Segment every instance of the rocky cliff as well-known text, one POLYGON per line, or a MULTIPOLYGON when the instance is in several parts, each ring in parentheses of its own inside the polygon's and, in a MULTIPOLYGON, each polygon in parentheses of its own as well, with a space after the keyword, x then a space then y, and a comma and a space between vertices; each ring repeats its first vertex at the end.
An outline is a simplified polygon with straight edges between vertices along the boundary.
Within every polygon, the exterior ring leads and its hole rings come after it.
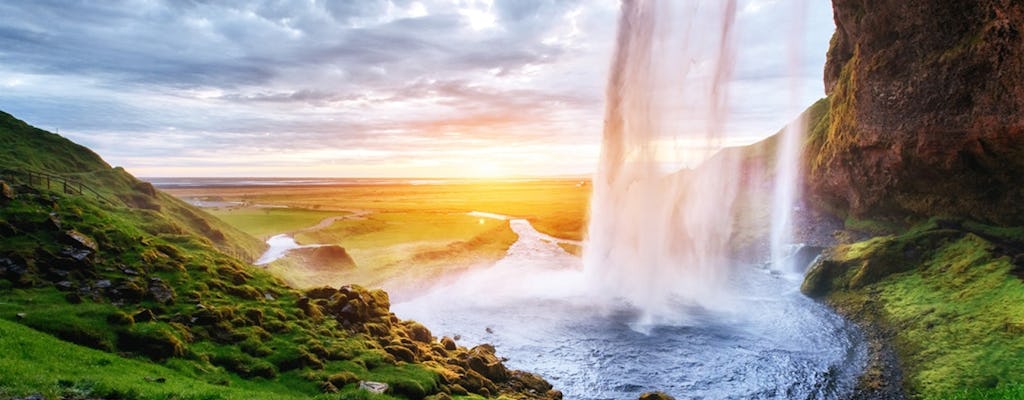
POLYGON ((833 0, 837 29, 828 56, 824 79, 830 99, 830 128, 811 138, 809 191, 830 208, 857 217, 901 219, 911 216, 943 215, 970 218, 998 224, 1024 225, 1024 151, 1024 3, 1014 0, 949 1, 939 0, 833 0))

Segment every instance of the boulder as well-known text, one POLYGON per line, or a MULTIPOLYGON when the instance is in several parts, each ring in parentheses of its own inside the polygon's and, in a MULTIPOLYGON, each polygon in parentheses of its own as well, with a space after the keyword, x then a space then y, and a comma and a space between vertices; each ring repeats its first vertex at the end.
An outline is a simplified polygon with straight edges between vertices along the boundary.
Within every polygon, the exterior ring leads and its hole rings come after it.
POLYGON ((312 299, 331 299, 334 295, 338 293, 338 290, 330 287, 325 286, 325 287, 314 288, 306 291, 306 296, 312 299))
POLYGON ((97 252, 99 249, 95 240, 84 234, 75 230, 67 230, 64 235, 64 242, 69 245, 77 249, 84 250, 88 250, 92 252, 97 252))
POLYGON ((508 379, 508 371, 501 361, 495 354, 495 350, 493 346, 488 344, 482 344, 471 349, 468 354, 467 365, 469 369, 476 372, 490 380, 496 382, 502 382, 508 379))
POLYGON ((449 351, 453 351, 457 349, 457 345, 453 339, 449 337, 445 336, 440 341, 441 344, 445 350, 449 351))
POLYGON ((404 324, 412 340, 422 343, 430 343, 433 341, 433 337, 431 333, 428 328, 421 324, 417 322, 413 321, 406 321, 404 324))
POLYGON ((359 389, 372 393, 378 394, 382 394, 386 392, 389 387, 387 383, 370 381, 359 381, 359 389))
POLYGON ((160 278, 156 277, 152 277, 149 281, 148 290, 148 297, 161 304, 171 304, 174 302, 175 296, 174 290, 160 278))
POLYGON ((673 397, 663 392, 658 391, 654 392, 650 392, 644 393, 639 397, 639 400, 675 400, 673 397))

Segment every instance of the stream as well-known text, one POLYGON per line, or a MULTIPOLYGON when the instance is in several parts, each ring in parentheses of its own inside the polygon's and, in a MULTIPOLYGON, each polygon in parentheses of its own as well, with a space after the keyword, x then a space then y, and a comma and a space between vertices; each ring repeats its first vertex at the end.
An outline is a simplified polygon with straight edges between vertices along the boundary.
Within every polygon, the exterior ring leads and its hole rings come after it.
POLYGON ((643 392, 661 390, 681 399, 836 399, 849 397, 866 361, 866 347, 856 327, 799 292, 799 279, 772 274, 753 266, 737 266, 729 283, 729 306, 714 310, 679 304, 678 317, 668 324, 637 327, 635 311, 588 289, 579 258, 569 255, 556 244, 559 240, 536 231, 525 219, 510 219, 510 226, 520 237, 509 249, 506 256, 489 268, 474 270, 421 296, 391 307, 400 318, 418 320, 431 328, 435 336, 461 336, 460 345, 493 344, 508 367, 539 373, 565 394, 567 400, 635 399, 643 392))

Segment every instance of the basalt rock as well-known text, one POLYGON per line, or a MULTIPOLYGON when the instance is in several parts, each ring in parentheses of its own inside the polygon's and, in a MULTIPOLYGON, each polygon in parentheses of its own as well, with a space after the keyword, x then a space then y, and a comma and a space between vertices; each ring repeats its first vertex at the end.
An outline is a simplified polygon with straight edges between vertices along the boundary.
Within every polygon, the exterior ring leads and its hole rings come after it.
POLYGON ((1006 225, 1024 225, 1024 141, 1024 34, 1024 3, 1014 0, 949 1, 941 0, 833 0, 836 28, 823 76, 830 99, 830 126, 822 134, 810 137, 808 181, 812 195, 827 207, 859 217, 902 219, 906 215, 919 216, 944 215, 964 217, 1006 225))

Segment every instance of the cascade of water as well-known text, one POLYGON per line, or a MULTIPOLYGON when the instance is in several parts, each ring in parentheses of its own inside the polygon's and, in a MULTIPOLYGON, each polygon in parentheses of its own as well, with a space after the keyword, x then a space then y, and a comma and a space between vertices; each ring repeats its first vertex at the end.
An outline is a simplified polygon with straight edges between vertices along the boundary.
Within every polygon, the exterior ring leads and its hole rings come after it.
POLYGON ((732 43, 736 1, 688 1, 624 0, 606 95, 606 111, 601 158, 594 181, 587 240, 584 247, 584 271, 593 286, 602 296, 627 302, 642 312, 644 323, 654 323, 671 313, 670 307, 679 303, 718 307, 722 284, 730 268, 725 258, 732 222, 732 205, 737 193, 738 162, 722 153, 714 154, 721 148, 727 101, 725 86, 733 69, 735 51, 732 43))
MULTIPOLYGON (((790 273, 803 273, 797 270, 801 266, 787 265, 787 260, 791 254, 790 247, 793 242, 793 210, 799 187, 800 143, 805 135, 806 123, 803 116, 799 117, 788 125, 779 139, 776 158, 776 166, 772 204, 770 239, 771 265, 774 270, 790 273)), ((788 107, 789 115, 799 114, 801 81, 801 67, 803 24, 806 19, 807 5, 806 0, 797 0, 792 3, 795 9, 792 15, 798 16, 790 26, 787 60, 789 75, 789 102, 788 107)))

